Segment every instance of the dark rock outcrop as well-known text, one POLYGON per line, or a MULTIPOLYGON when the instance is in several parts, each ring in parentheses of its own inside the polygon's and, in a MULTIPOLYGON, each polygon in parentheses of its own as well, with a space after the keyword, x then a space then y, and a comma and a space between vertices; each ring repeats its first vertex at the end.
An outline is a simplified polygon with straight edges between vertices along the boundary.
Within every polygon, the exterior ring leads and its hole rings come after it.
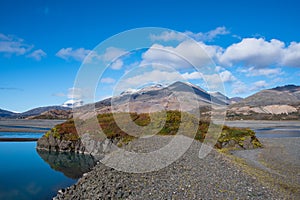
POLYGON ((67 140, 54 137, 52 134, 45 134, 44 136, 40 138, 37 142, 37 147, 35 147, 39 150, 45 150, 51 152, 72 152, 76 153, 93 155, 94 156, 96 160, 98 160, 106 153, 113 151, 117 142, 113 140, 107 139, 101 141, 97 141, 93 139, 88 135, 90 134, 84 134, 80 139, 76 140, 67 140))
POLYGON ((217 147, 221 149, 221 148, 230 149, 254 149, 261 146, 261 145, 258 140, 255 136, 247 136, 243 138, 242 137, 239 141, 232 139, 231 139, 228 141, 218 142, 218 146, 217 147))
POLYGON ((45 135, 38 140, 37 143, 37 149, 51 151, 55 152, 59 151, 64 152, 71 152, 82 153, 86 150, 85 149, 81 141, 82 140, 72 140, 74 141, 69 140, 65 140, 57 138, 56 138, 51 134, 47 135, 49 136, 45 135))

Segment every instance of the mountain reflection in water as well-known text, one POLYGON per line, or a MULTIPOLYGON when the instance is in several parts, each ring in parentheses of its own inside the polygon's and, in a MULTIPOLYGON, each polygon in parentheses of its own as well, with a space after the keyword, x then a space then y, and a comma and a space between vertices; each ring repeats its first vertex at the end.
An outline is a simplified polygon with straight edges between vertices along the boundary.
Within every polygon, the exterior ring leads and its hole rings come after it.
POLYGON ((52 152, 41 150, 37 150, 37 152, 42 159, 53 169, 61 172, 66 176, 73 179, 77 179, 81 177, 84 173, 88 172, 95 166, 96 162, 96 160, 90 155, 82 154, 67 152, 52 152))

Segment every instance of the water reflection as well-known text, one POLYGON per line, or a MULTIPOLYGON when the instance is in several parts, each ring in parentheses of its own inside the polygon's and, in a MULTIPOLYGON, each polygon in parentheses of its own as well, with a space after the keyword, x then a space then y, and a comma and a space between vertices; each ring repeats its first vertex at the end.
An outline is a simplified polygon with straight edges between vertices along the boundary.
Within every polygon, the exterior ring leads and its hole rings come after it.
POLYGON ((75 183, 77 180, 66 177, 60 172, 51 169, 47 163, 43 161, 36 151, 36 142, 1 142, 0 145, 0 198, 2 200, 35 200, 50 199, 57 194, 57 191, 62 188, 65 188, 75 183))
POLYGON ((37 152, 44 161, 49 164, 50 167, 55 170, 61 172, 66 176, 73 179, 77 179, 81 177, 84 173, 88 172, 95 166, 96 162, 96 160, 90 155, 81 154, 66 152, 52 152, 41 150, 37 150, 37 152))

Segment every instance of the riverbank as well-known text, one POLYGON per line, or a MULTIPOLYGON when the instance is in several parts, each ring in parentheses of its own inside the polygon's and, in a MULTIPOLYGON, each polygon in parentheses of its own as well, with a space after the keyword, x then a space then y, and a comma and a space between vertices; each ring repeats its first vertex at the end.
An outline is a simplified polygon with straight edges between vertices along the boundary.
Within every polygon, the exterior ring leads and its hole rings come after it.
POLYGON ((37 138, 0 138, 0 142, 29 142, 36 141, 39 139, 37 138))
POLYGON ((274 120, 238 120, 234 121, 225 121, 225 123, 223 124, 233 127, 239 127, 243 128, 247 127, 252 129, 271 128, 278 128, 283 127, 285 128, 290 127, 288 128, 292 127, 299 130, 300 128, 300 121, 293 120, 289 121, 288 120, 284 121, 274 120))
MULTIPOLYGON (((66 189, 60 190, 58 195, 53 199, 214 199, 218 198, 225 199, 282 199, 286 198, 285 194, 281 193, 277 190, 262 183, 256 177, 244 172, 243 168, 237 165, 229 158, 213 149, 204 159, 198 159, 199 150, 202 144, 200 142, 194 141, 188 151, 180 158, 170 165, 160 170, 147 173, 129 173, 118 171, 108 167, 99 162, 91 171, 86 174, 74 185, 66 189)), ((147 142, 140 140, 135 140, 125 147, 128 150, 138 152, 150 151, 161 147, 171 136, 154 136, 156 137, 147 138, 147 142)))
POLYGON ((36 120, 18 119, 1 119, 0 122, 0 132, 46 132, 50 129, 54 127, 56 125, 64 122, 66 120, 36 120))
POLYGON ((290 137, 288 138, 262 138, 258 139, 263 143, 264 147, 265 148, 252 150, 236 151, 232 152, 232 154, 242 160, 237 160, 238 163, 243 164, 245 168, 248 173, 261 179, 267 184, 271 187, 277 188, 277 190, 288 195, 288 199, 300 199, 300 137, 290 137))

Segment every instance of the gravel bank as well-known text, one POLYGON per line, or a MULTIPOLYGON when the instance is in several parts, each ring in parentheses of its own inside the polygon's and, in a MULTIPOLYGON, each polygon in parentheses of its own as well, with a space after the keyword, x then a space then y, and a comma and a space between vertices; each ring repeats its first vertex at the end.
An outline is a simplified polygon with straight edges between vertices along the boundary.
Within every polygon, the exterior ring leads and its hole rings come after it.
POLYGON ((287 128, 300 129, 300 125, 299 121, 284 121, 258 120, 239 120, 237 121, 225 121, 225 125, 227 125, 233 127, 248 127, 254 130, 256 129, 265 128, 287 128))
POLYGON ((237 156, 245 160, 247 164, 254 168, 260 171, 255 172, 263 176, 264 180, 271 186, 286 193, 290 199, 300 199, 300 140, 299 136, 294 138, 260 138, 260 140, 263 144, 265 148, 261 149, 240 151, 233 152, 233 155, 237 156))
MULTIPOLYGON (((214 150, 207 156, 203 159, 199 159, 198 155, 201 143, 194 141, 188 151, 176 161, 162 170, 145 173, 129 173, 118 171, 108 167, 101 163, 97 164, 92 171, 86 174, 74 185, 66 189, 62 189, 54 199, 136 199, 282 199, 286 197, 274 189, 266 187, 255 178, 247 174, 240 168, 234 164, 228 158, 214 150)), ((125 147, 128 150, 142 152, 149 151, 156 149, 162 146, 170 140, 170 136, 157 136, 146 139, 135 141, 125 147)))
POLYGON ((56 125, 64 122, 66 120, 37 120, 17 119, 0 119, 0 132, 46 132, 45 128, 46 129, 50 129, 54 127, 56 125))

